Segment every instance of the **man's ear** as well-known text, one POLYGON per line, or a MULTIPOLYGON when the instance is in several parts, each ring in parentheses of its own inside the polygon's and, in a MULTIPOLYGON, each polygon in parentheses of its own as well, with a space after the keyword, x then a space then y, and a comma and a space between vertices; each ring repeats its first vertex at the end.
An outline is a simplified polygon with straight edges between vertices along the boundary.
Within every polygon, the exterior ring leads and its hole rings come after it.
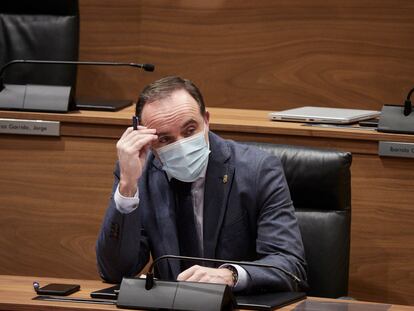
POLYGON ((204 120, 208 126, 210 117, 209 111, 206 111, 204 116, 204 120))

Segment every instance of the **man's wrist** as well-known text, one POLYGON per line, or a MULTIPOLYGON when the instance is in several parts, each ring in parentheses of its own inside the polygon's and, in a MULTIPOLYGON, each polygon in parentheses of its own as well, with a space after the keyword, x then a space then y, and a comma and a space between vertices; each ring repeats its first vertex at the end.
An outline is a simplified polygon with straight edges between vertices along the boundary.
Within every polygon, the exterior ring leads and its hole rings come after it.
POLYGON ((133 197, 136 195, 137 191, 137 187, 136 183, 125 183, 122 181, 120 181, 119 184, 119 193, 124 197, 133 197))
POLYGON ((123 214, 128 214, 135 210, 138 206, 139 202, 139 194, 138 189, 137 187, 137 192, 131 197, 124 197, 120 192, 119 187, 119 183, 118 186, 115 191, 114 196, 114 200, 116 209, 123 214))
POLYGON ((250 281, 251 281, 250 277, 248 273, 242 266, 235 264, 224 264, 219 267, 220 268, 226 268, 230 266, 236 270, 237 274, 237 278, 236 282, 233 287, 232 290, 238 292, 245 290, 248 286, 250 281))

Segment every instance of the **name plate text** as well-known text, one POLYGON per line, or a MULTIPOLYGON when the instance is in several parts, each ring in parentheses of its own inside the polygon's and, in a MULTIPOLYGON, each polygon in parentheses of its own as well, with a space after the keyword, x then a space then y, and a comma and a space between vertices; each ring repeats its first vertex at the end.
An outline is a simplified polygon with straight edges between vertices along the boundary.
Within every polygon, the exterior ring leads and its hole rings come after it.
POLYGON ((391 142, 385 141, 380 141, 379 144, 379 149, 378 154, 381 156, 402 157, 407 158, 414 158, 414 143, 391 142))
POLYGON ((0 133, 9 134, 32 135, 55 136, 60 136, 60 122, 56 121, 31 120, 13 119, 8 119, 0 118, 0 133))

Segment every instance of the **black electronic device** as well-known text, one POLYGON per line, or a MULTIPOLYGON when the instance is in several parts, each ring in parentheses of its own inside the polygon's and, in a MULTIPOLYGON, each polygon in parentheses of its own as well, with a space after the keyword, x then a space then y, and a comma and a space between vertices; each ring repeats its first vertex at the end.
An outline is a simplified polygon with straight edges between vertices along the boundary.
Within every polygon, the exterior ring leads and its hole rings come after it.
MULTIPOLYGON (((268 292, 268 293, 248 295, 235 295, 236 307, 237 309, 266 310, 273 310, 292 303, 306 298, 306 294, 303 292, 268 292)), ((90 295, 93 298, 98 299, 117 300, 118 295, 120 287, 119 285, 115 285, 110 287, 95 291, 91 292, 90 295)))
POLYGON ((116 285, 109 287, 99 290, 94 291, 90 293, 90 296, 93 298, 104 299, 116 300, 117 299, 120 287, 120 285, 116 285))
POLYGON ((35 282, 34 281, 33 285, 35 292, 39 295, 49 295, 66 296, 80 290, 80 285, 76 284, 71 284, 51 283, 46 285, 42 287, 40 287, 39 283, 35 282))
POLYGON ((382 109, 379 121, 378 128, 379 132, 397 133, 408 134, 414 134, 414 113, 412 113, 412 109, 411 96, 414 91, 414 88, 409 91, 409 92, 403 106, 397 105, 384 105, 382 109))
MULTIPOLYGON (((307 283, 288 271, 282 268, 270 265, 257 263, 205 258, 170 255, 163 255, 154 260, 150 267, 145 279, 137 278, 123 278, 119 291, 117 299, 117 306, 121 308, 144 309, 194 310, 207 310, 211 311, 218 310, 233 310, 237 305, 231 290, 227 285, 221 284, 190 282, 176 282, 157 280, 154 279, 153 270, 154 266, 161 260, 168 259, 174 259, 201 262, 210 262, 224 264, 233 264, 267 268, 279 270, 293 279, 297 288, 308 288, 307 283)), ((295 300, 305 298, 305 293, 297 293, 295 300)))
POLYGON ((120 308, 152 310, 172 310, 191 311, 195 310, 200 311, 229 311, 234 309, 235 303, 231 290, 227 285, 221 284, 194 282, 174 282, 157 280, 151 289, 146 289, 146 280, 138 278, 123 278, 120 288, 116 305, 120 308))
POLYGON ((132 105, 134 101, 128 100, 76 100, 76 109, 83 110, 88 110, 107 111, 114 112, 122 109, 132 105))
POLYGON ((249 295, 235 295, 236 303, 236 308, 239 309, 254 310, 271 311, 304 299, 306 298, 306 293, 302 292, 273 292, 268 293, 249 295))
POLYGON ((30 84, 25 85, 9 84, 5 84, 3 80, 3 74, 7 68, 15 64, 20 64, 65 65, 82 65, 105 66, 128 66, 142 69, 146 71, 154 71, 155 66, 151 64, 125 63, 121 62, 105 62, 83 61, 61 61, 57 60, 53 61, 47 60, 14 60, 5 64, 0 70, 0 109, 12 110, 35 111, 60 112, 66 112, 75 109, 75 105, 71 86, 38 85, 30 84))

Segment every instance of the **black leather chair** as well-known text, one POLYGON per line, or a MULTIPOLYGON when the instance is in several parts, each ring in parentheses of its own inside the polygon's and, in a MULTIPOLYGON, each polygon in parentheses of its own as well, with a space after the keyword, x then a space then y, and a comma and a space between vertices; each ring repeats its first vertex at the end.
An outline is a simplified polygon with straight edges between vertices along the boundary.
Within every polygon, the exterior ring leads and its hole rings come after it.
POLYGON ((310 288, 307 295, 334 298, 348 295, 348 287, 350 244, 351 205, 351 179, 350 168, 353 156, 348 152, 344 152, 295 146, 259 143, 248 143, 255 145, 264 150, 279 157, 282 161, 302 235, 308 267, 308 281, 310 288))
MULTIPOLYGON (((0 67, 12 60, 21 59, 48 60, 78 60, 79 38, 79 19, 78 0, 0 0, 0 67)), ((27 84, 60 85, 75 87, 76 79, 76 66, 54 65, 44 65, 16 64, 7 69, 4 76, 5 83, 14 84, 27 84)))

